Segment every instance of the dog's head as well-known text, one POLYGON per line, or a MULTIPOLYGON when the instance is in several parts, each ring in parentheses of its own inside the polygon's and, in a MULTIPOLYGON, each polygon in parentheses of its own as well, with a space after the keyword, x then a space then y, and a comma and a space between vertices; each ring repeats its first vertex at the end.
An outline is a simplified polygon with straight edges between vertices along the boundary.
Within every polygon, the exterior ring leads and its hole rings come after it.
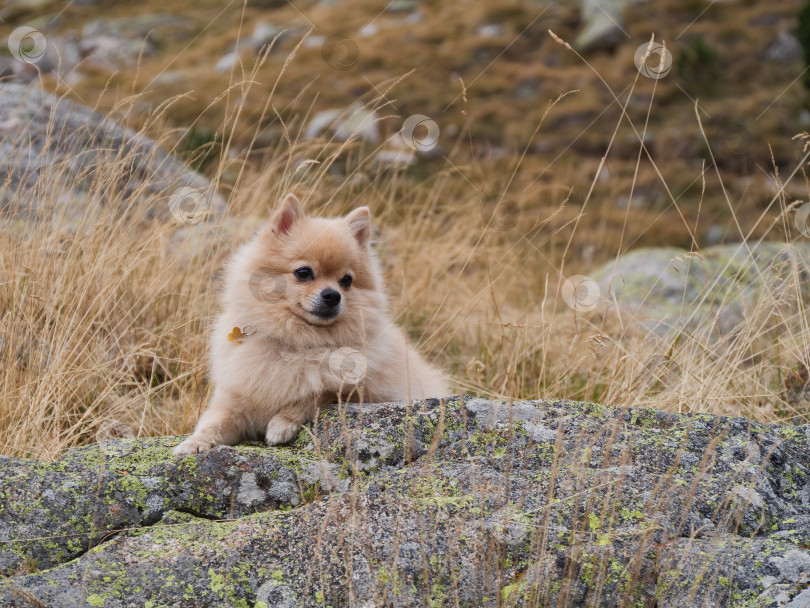
POLYGON ((272 312, 279 313, 285 311, 310 325, 327 326, 334 324, 352 312, 352 306, 359 304, 363 294, 378 290, 377 279, 369 246, 370 228, 370 214, 367 207, 357 208, 345 217, 325 219, 308 217, 304 212, 301 203, 295 195, 287 194, 270 220, 260 231, 256 241, 252 260, 255 267, 250 274, 251 292, 272 312))

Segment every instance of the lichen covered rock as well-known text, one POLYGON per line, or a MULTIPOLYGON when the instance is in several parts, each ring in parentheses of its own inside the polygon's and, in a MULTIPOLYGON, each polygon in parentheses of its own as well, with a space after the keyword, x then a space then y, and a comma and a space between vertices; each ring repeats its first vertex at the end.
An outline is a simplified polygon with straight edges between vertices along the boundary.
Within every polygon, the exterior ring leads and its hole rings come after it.
POLYGON ((763 242, 756 244, 743 243, 708 247, 695 254, 675 247, 643 248, 627 253, 595 270, 592 277, 598 286, 601 297, 599 309, 621 313, 625 322, 635 321, 642 330, 662 334, 709 326, 717 334, 731 334, 758 306, 771 311, 777 302, 782 307, 801 304, 810 298, 810 244, 799 242, 791 244, 763 242))
POLYGON ((179 442, 176 437, 133 440, 109 440, 97 445, 70 451, 59 461, 50 464, 0 456, 0 574, 9 575, 30 564, 40 568, 49 568, 78 556, 122 530, 154 525, 169 512, 176 510, 199 517, 213 519, 240 517, 259 510, 296 506, 326 478, 334 485, 329 476, 334 468, 314 461, 310 452, 276 448, 242 446, 238 449, 221 447, 199 457, 173 458, 170 449, 179 442))
POLYGON ((122 125, 114 109, 92 109, 44 91, 34 86, 2 82, 0 88, 0 203, 3 211, 0 221, 3 230, 24 234, 28 233, 37 220, 75 229, 106 207, 139 220, 155 219, 195 223, 221 216, 225 208, 224 201, 209 180, 192 170, 153 140, 122 125))
POLYGON ((21 460, 4 462, 2 527, 8 579, 0 586, 2 605, 97 606, 302 606, 547 605, 768 606, 800 601, 810 578, 810 427, 762 425, 745 419, 665 413, 650 409, 625 409, 565 401, 505 403, 466 397, 439 403, 349 405, 327 409, 286 448, 267 448, 256 444, 219 448, 206 455, 173 461, 169 453, 180 437, 115 441, 71 452, 53 465, 21 460), (77 540, 73 546, 48 544, 38 537, 65 534, 69 529, 77 540), (40 559, 38 572, 25 573, 31 555, 40 559))

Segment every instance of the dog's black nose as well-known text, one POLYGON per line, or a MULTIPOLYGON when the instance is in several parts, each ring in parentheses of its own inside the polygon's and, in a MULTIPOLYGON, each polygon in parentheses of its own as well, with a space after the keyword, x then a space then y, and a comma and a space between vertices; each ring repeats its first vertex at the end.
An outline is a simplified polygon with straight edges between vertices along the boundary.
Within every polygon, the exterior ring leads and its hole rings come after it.
POLYGON ((322 291, 320 295, 324 303, 331 308, 334 308, 338 306, 341 300, 341 294, 337 291, 331 288, 327 288, 322 291))

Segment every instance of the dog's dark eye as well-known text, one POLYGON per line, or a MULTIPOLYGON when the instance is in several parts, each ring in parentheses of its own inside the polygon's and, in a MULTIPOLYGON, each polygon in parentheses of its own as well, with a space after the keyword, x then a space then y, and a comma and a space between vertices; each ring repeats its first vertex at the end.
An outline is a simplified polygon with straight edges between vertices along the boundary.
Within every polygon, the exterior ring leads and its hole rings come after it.
POLYGON ((314 279, 314 274, 312 269, 308 267, 302 267, 295 270, 294 273, 297 278, 302 281, 306 281, 314 279))
POLYGON ((339 281, 340 286, 344 288, 347 288, 351 286, 352 282, 353 279, 351 275, 347 274, 339 281))

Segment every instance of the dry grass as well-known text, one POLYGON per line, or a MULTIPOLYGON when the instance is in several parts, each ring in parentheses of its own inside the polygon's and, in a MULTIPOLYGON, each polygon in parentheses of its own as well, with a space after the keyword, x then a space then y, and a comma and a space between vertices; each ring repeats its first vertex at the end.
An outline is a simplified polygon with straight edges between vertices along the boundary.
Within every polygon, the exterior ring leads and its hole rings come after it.
MULTIPOLYGON (((459 391, 511 398, 562 397, 619 405, 648 405, 671 410, 747 415, 765 422, 808 415, 785 402, 782 378, 810 346, 806 311, 801 297, 766 296, 737 331, 733 340, 714 341, 706 324, 665 341, 638 334, 629 319, 573 313, 558 296, 563 277, 585 266, 577 227, 582 211, 544 201, 542 192, 510 196, 511 209, 497 207, 502 180, 487 178, 489 168, 469 159, 418 182, 404 173, 368 170, 363 151, 353 144, 298 142, 270 154, 262 167, 223 159, 218 171, 244 171, 231 192, 227 223, 250 226, 267 215, 275 197, 290 188, 303 193, 312 212, 335 214, 361 203, 370 205, 381 233, 380 246, 398 318, 434 359, 452 371, 459 391), (457 171, 471 181, 464 191, 451 176, 457 171), (348 167, 348 178, 335 174, 338 159, 348 167), (320 163, 294 168, 303 159, 320 159, 320 163)), ((201 253, 190 258, 173 254, 169 241, 178 224, 137 220, 137 208, 147 208, 162 201, 105 200, 104 211, 88 212, 78 225, 57 217, 37 222, 23 218, 6 218, 34 225, 26 234, 3 233, 0 260, 4 280, 0 296, 3 378, 0 405, 1 453, 52 458, 68 447, 91 442, 117 425, 131 428, 137 436, 188 432, 206 401, 205 356, 208 322, 216 311, 216 275, 225 255, 240 238, 223 228, 219 236, 195 237, 201 253), (131 204, 131 214, 119 211, 131 204)), ((58 181, 57 168, 42 177, 38 194, 44 202, 57 195, 47 185, 58 181)), ((119 161, 113 158, 101 174, 114 181, 119 161)), ((801 296, 797 276, 786 293, 801 296)), ((114 191, 100 182, 99 191, 114 191)))
MULTIPOLYGON (((563 397, 625 406, 648 405, 671 410, 746 415, 764 421, 807 419, 807 411, 787 400, 783 379, 806 362, 810 334, 799 276, 779 295, 765 295, 729 340, 714 340, 712 319, 666 340, 637 334, 632 318, 572 313, 558 297, 565 278, 638 246, 667 243, 694 249, 704 228, 722 215, 746 241, 796 239, 790 199, 784 193, 765 199, 773 177, 756 175, 749 192, 723 189, 723 174, 692 159, 672 158, 660 138, 650 154, 637 143, 658 103, 665 103, 673 93, 635 75, 621 83, 626 89, 602 121, 570 141, 570 146, 596 146, 608 159, 562 157, 557 163, 529 154, 547 133, 563 134, 605 108, 598 97, 571 93, 532 113, 534 136, 521 127, 514 153, 489 155, 470 141, 490 124, 487 103, 471 93, 458 116, 459 135, 443 157, 411 171, 383 169, 370 162, 374 150, 355 142, 303 141, 298 134, 310 111, 306 103, 290 106, 289 90, 299 90, 305 69, 287 69, 301 59, 292 54, 283 62, 261 58, 241 72, 228 75, 230 87, 215 89, 216 77, 201 83, 204 103, 185 94, 168 98, 138 125, 176 150, 187 129, 170 128, 180 115, 185 125, 214 122, 223 145, 207 171, 230 199, 227 216, 195 257, 178 256, 168 242, 179 225, 138 219, 138 210, 165 204, 162 200, 120 199, 113 186, 125 163, 115 157, 98 169, 97 192, 106 199, 102 211, 90 207, 82 219, 4 217, 6 225, 28 225, 27 231, 1 233, 0 331, 3 377, 0 404, 0 453, 45 458, 123 428, 139 436, 189 432, 210 390, 205 377, 206 327, 216 311, 216 276, 225 256, 287 189, 302 193, 311 212, 339 214, 360 203, 371 206, 380 234, 380 247, 397 316, 430 357, 452 372, 458 391, 508 398, 563 397), (615 200, 642 192, 654 202, 644 208, 618 207, 615 200), (285 136, 268 147, 260 135, 269 125, 285 136), (266 96, 268 72, 282 101, 266 96)), ((36 195, 43 205, 58 209, 59 167, 42 176, 36 195)), ((602 71, 553 46, 593 88, 605 92, 602 71)), ((690 150, 711 149, 710 137, 692 108, 692 123, 683 125, 690 150)), ((392 81, 366 101, 383 116, 398 115, 385 96, 409 86, 392 81)), ((211 54, 214 36, 177 56, 188 63, 211 54)), ((151 93, 134 93, 116 111, 131 118, 151 93)), ((146 83, 164 69, 148 63, 140 74, 146 83)), ((99 83, 106 108, 111 106, 109 85, 99 83)), ((560 77, 539 67, 538 79, 560 77)), ((800 145, 779 140, 779 150, 800 145)), ((313 50, 300 50, 305 62, 313 50)))

